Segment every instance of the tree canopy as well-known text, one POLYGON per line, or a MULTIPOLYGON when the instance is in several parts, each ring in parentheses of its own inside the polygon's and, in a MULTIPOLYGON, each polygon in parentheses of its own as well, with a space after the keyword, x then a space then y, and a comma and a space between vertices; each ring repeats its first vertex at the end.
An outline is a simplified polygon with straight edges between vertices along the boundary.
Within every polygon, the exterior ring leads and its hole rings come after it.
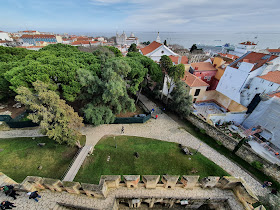
POLYGON ((73 146, 75 145, 80 146, 79 140, 81 135, 79 130, 83 125, 83 119, 74 111, 72 107, 66 104, 64 100, 60 99, 58 94, 52 90, 52 85, 45 83, 41 81, 37 81, 32 83, 34 89, 33 93, 30 89, 20 86, 17 90, 19 95, 16 96, 16 100, 22 103, 29 109, 33 111, 33 113, 29 114, 28 118, 34 122, 39 124, 42 133, 61 144, 65 142, 69 145, 73 146))
POLYGON ((134 43, 132 44, 131 44, 128 50, 128 52, 139 52, 139 49, 137 49, 137 45, 134 43))

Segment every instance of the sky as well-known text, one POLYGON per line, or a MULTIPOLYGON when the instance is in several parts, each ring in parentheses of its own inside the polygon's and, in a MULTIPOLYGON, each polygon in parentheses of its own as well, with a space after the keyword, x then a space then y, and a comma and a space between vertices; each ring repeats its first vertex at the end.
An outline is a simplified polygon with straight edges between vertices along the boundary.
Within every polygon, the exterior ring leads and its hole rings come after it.
POLYGON ((180 32, 186 32, 190 31, 201 32, 247 32, 257 31, 260 32, 280 32, 280 0, 0 0, 0 30, 6 31, 31 30, 58 32, 103 32, 142 31, 157 31, 180 32))

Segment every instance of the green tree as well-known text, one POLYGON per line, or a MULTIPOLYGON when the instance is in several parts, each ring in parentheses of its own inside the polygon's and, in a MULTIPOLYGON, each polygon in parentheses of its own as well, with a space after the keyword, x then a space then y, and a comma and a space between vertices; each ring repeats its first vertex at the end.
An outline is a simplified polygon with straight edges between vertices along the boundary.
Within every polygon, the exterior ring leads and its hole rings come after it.
POLYGON ((198 49, 196 45, 197 44, 193 44, 190 50, 191 53, 196 50, 198 49))
POLYGON ((171 58, 166 55, 163 55, 163 57, 162 55, 159 63, 161 68, 163 72, 168 72, 171 67, 173 66, 173 62, 172 62, 171 58))
POLYGON ((122 57, 122 53, 121 52, 118 48, 111 46, 104 46, 106 47, 114 53, 116 57, 122 57))
POLYGON ((88 121, 95 125, 99 125, 101 123, 107 123, 112 122, 113 119, 112 114, 118 114, 121 112, 132 111, 136 110, 133 99, 129 98, 127 91, 126 83, 124 79, 125 77, 126 79, 131 70, 130 66, 126 63, 124 59, 110 59, 104 66, 101 71, 94 72, 87 70, 82 69, 78 70, 78 77, 79 81, 82 86, 82 92, 81 99, 87 104, 83 110, 87 121, 88 121), (98 115, 94 115, 99 111, 98 115))
POLYGON ((185 66, 182 64, 177 64, 179 65, 171 66, 173 67, 167 69, 168 76, 166 76, 167 89, 168 89, 166 100, 166 104, 168 104, 168 100, 170 93, 171 88, 174 87, 175 83, 179 81, 180 79, 184 77, 185 71, 185 66))
POLYGON ((81 136, 79 130, 83 125, 83 119, 74 111, 72 107, 66 104, 64 100, 60 99, 59 95, 58 95, 52 90, 50 85, 42 82, 43 81, 37 81, 32 83, 34 87, 34 92, 25 87, 19 87, 17 91, 19 95, 16 96, 16 100, 22 103, 29 109, 33 111, 33 113, 29 114, 28 118, 32 120, 34 123, 38 123, 40 126, 41 132, 59 143, 66 143, 71 146, 78 145, 76 146, 81 147, 79 140, 81 136))
POLYGON ((134 42, 133 44, 131 44, 128 50, 128 52, 139 52, 138 48, 137 50, 137 46, 134 42))
POLYGON ((192 96, 190 96, 186 88, 185 89, 186 84, 182 81, 180 80, 176 82, 176 86, 172 92, 171 94, 172 96, 172 101, 170 105, 170 107, 171 109, 179 114, 181 118, 184 118, 189 115, 189 114, 191 110, 192 100, 192 96))

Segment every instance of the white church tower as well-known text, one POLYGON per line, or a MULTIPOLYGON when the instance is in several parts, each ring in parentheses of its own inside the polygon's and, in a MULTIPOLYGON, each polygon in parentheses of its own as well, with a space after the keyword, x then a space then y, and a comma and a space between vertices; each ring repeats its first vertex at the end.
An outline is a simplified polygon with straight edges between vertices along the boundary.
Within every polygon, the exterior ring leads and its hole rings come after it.
POLYGON ((158 32, 156 40, 156 42, 161 43, 160 37, 159 36, 159 32, 158 32))

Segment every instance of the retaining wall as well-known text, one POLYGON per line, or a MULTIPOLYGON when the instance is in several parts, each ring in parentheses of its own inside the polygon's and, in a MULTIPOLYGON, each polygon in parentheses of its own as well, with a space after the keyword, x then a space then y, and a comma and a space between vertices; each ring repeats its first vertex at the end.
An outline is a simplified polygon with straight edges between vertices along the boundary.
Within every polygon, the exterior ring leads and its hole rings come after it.
POLYGON ((248 146, 244 145, 242 145, 237 151, 235 154, 237 155, 247 162, 251 164, 256 161, 257 161, 263 164, 263 167, 260 169, 259 170, 263 172, 265 174, 272 177, 273 178, 279 183, 280 183, 280 166, 276 164, 274 164, 267 160, 262 157, 258 154, 252 149, 248 146))
POLYGON ((202 119, 191 113, 186 119, 192 123, 192 124, 201 129, 205 130, 206 134, 213 138, 224 146, 231 151, 233 151, 237 145, 238 145, 239 141, 227 135, 217 128, 209 124, 205 121, 202 119))

